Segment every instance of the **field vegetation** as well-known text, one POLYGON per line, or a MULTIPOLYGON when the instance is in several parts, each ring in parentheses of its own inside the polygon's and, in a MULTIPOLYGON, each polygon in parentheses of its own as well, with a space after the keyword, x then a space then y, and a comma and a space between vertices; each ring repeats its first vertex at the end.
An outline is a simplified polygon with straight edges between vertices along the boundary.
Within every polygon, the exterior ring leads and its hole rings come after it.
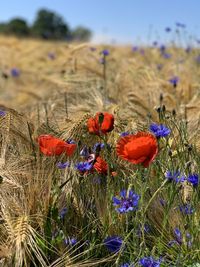
POLYGON ((164 266, 195 267, 200 266, 200 187, 199 182, 200 158, 200 50, 196 47, 180 47, 173 45, 154 44, 150 47, 140 47, 94 46, 88 42, 84 44, 33 40, 0 37, 0 205, 0 267, 41 267, 110 266, 123 267, 134 266, 155 267, 164 266))

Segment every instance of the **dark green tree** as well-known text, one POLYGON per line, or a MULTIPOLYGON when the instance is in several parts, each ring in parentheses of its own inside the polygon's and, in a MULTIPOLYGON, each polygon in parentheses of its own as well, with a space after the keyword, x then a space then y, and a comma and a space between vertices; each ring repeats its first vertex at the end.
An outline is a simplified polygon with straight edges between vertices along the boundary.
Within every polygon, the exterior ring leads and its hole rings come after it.
POLYGON ((5 33, 7 24, 5 23, 0 23, 0 33, 5 33))
POLYGON ((17 36, 22 37, 28 36, 30 32, 29 33, 29 28, 26 21, 23 19, 19 18, 15 18, 11 20, 6 24, 2 27, 3 32, 7 34, 13 34, 17 36))
POLYGON ((45 39, 50 39, 54 40, 59 39, 64 39, 68 37, 70 33, 70 31, 68 25, 64 22, 63 18, 54 12, 45 9, 41 9, 43 10, 38 11, 35 21, 33 24, 32 28, 32 32, 33 36, 40 37, 41 37, 45 39))
POLYGON ((76 29, 72 31, 71 36, 72 34, 72 38, 73 40, 82 41, 87 41, 91 38, 92 34, 92 32, 88 29, 84 27, 80 26, 76 27, 78 28, 74 28, 76 29))

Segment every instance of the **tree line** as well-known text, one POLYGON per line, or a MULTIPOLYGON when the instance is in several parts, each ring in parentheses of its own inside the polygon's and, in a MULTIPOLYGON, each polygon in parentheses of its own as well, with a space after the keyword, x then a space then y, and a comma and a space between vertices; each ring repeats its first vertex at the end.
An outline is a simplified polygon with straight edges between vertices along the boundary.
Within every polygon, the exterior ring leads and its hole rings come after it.
POLYGON ((80 41, 88 41, 91 37, 92 33, 91 30, 82 26, 78 26, 73 31, 60 15, 52 11, 46 9, 42 9, 37 12, 36 17, 32 25, 30 27, 25 19, 19 18, 15 18, 11 19, 8 23, 0 23, 0 33, 8 35, 14 35, 18 37, 30 37, 46 39, 51 40, 64 40, 75 41, 73 40, 80 41))

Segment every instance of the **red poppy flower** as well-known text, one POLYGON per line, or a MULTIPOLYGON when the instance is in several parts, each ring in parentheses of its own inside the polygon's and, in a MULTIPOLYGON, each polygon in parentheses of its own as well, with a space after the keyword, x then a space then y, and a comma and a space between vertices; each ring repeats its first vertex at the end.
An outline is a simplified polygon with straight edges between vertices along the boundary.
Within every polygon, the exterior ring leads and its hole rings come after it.
POLYGON ((40 150, 43 154, 48 156, 61 155, 62 153, 66 153, 67 156, 71 156, 74 152, 76 148, 76 144, 69 144, 62 140, 57 138, 50 135, 40 135, 37 139, 37 140, 39 144, 40 150))
POLYGON ((94 118, 89 118, 87 122, 88 129, 90 133, 93 133, 99 135, 101 133, 106 134, 108 132, 112 131, 114 127, 114 116, 111 114, 106 112, 102 113, 98 112, 95 116, 94 118), (101 121, 101 117, 99 116, 102 116, 102 123, 101 121))
POLYGON ((106 161, 104 161, 101 157, 97 157, 96 160, 95 164, 93 166, 94 168, 97 172, 102 174, 106 174, 108 169, 108 165, 106 161))
POLYGON ((130 135, 120 138, 120 139, 117 144, 116 148, 117 152, 117 155, 126 160, 134 164, 139 164, 141 163, 144 167, 148 167, 151 162, 153 161, 156 156, 158 152, 158 146, 157 141, 154 135, 151 134, 146 132, 138 132, 138 133, 134 135, 130 135))

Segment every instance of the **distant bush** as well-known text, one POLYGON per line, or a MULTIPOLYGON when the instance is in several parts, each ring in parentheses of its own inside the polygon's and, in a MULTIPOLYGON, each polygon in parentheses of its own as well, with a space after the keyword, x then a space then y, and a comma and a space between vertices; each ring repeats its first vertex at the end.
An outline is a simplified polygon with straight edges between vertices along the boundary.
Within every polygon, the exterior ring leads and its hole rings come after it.
POLYGON ((46 9, 42 9, 38 11, 38 12, 32 26, 29 27, 24 19, 19 18, 15 18, 11 20, 7 23, 0 23, 0 33, 6 34, 15 35, 19 37, 27 37, 27 36, 45 39, 54 40, 69 40, 88 41, 92 34, 90 30, 84 27, 80 26, 75 29, 76 30, 71 30, 69 26, 60 15, 52 11, 46 9))
POLYGON ((48 39, 63 39, 70 35, 70 32, 69 27, 64 21, 62 17, 53 12, 43 9, 38 12, 34 23, 31 29, 32 35, 34 36, 43 38, 48 39))
POLYGON ((72 33, 72 38, 73 40, 82 41, 86 41, 90 39, 92 34, 92 32, 88 29, 84 27, 80 26, 78 26, 72 33))
POLYGON ((22 37, 23 36, 28 36, 30 32, 30 30, 28 26, 26 21, 23 19, 19 18, 15 18, 11 20, 6 24, 0 24, 0 32, 8 34, 14 34, 14 35, 22 37))

